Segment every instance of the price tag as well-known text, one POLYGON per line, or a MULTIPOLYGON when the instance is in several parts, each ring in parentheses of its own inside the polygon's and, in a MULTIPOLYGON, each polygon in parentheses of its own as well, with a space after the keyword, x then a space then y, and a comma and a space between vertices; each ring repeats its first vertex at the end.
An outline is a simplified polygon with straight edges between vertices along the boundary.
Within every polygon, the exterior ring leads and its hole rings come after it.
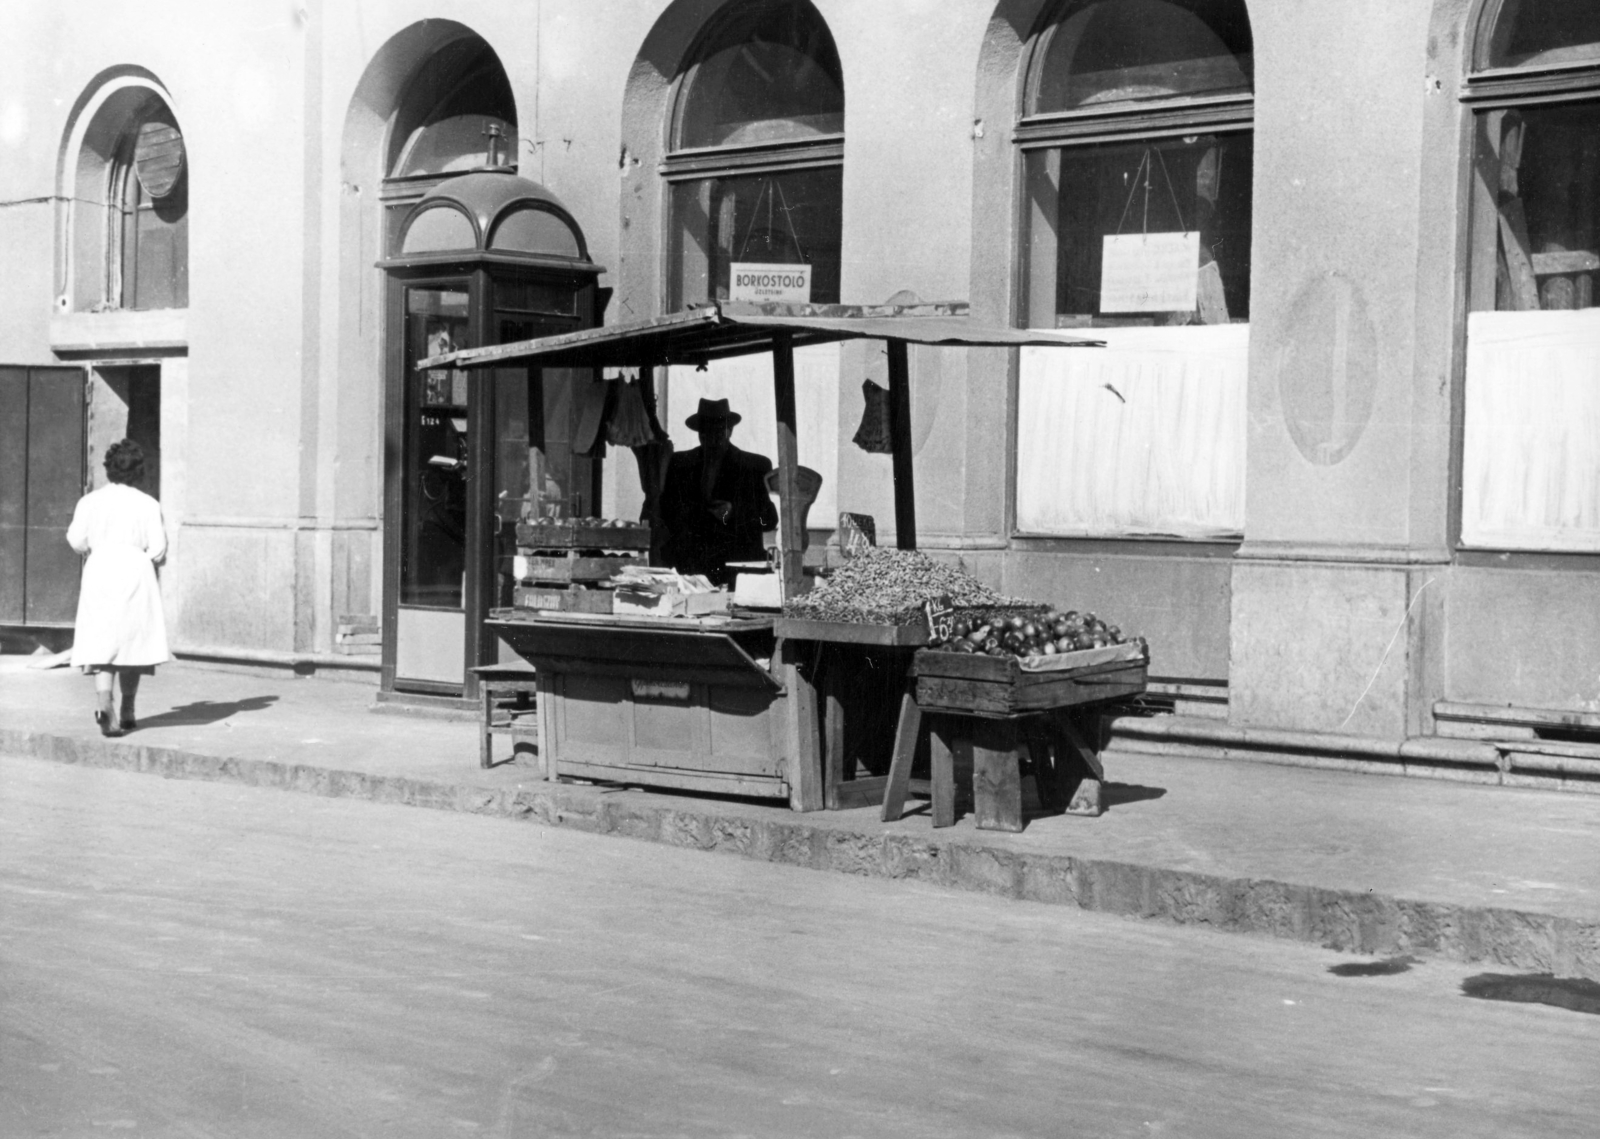
POLYGON ((844 558, 853 558, 873 548, 876 543, 875 521, 872 516, 863 514, 840 512, 838 524, 838 541, 841 553, 844 558))
POLYGON ((955 610, 947 596, 942 596, 936 599, 925 602, 924 609, 931 643, 942 643, 951 639, 954 634, 955 610))

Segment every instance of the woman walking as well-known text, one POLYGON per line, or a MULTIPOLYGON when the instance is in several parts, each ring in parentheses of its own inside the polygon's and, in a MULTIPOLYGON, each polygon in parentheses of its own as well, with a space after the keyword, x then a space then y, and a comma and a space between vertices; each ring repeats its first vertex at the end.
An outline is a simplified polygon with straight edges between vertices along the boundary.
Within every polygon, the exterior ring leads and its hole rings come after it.
POLYGON ((136 442, 124 438, 107 449, 104 464, 109 483, 79 499, 66 537, 74 551, 87 556, 82 573, 71 664, 95 676, 97 703, 95 718, 104 736, 119 736, 135 727, 135 701, 141 677, 170 659, 163 610, 155 567, 164 560, 168 546, 158 502, 136 487, 144 479, 144 452, 136 442), (120 679, 120 715, 114 714, 113 684, 120 679))

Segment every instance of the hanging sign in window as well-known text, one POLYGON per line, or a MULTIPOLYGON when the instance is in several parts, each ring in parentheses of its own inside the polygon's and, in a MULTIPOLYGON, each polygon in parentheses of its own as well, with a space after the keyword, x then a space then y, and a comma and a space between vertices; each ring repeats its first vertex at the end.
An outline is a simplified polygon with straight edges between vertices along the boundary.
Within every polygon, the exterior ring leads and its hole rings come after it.
POLYGON ((808 264, 776 264, 733 262, 730 267, 729 300, 762 303, 809 303, 811 298, 812 265, 808 264))
POLYGON ((1104 236, 1100 306, 1101 313, 1136 312, 1190 312, 1196 308, 1199 259, 1199 232, 1193 231, 1104 236))

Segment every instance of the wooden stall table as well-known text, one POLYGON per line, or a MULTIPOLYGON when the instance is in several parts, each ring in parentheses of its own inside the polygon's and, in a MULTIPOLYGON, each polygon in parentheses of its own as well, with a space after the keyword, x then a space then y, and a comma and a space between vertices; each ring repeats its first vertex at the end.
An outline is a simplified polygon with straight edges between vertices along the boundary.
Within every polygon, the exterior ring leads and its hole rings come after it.
MULTIPOLYGON (((929 637, 925 623, 894 625, 828 621, 782 617, 773 626, 783 643, 785 659, 795 664, 794 686, 809 689, 814 716, 820 714, 820 731, 803 735, 802 742, 809 764, 822 771, 823 805, 832 810, 880 804, 888 781, 888 763, 898 725, 894 713, 912 703, 912 658, 929 637)), ((918 780, 908 787, 927 793, 927 782, 918 780)))
POLYGON ((923 720, 928 719, 934 827, 950 826, 955 822, 957 798, 969 782, 978 829, 1022 831, 1021 753, 1027 749, 1043 807, 1097 817, 1102 811, 1101 790, 1104 778, 1098 729, 1085 732, 1082 720, 1111 702, 1138 695, 1146 689, 1147 657, 1143 648, 1129 643, 1062 655, 1046 670, 1028 671, 1017 658, 930 650, 916 651, 912 662, 913 698, 904 703, 883 800, 883 821, 900 819, 907 793, 915 788, 909 776, 923 720))
POLYGON ((801 809, 808 772, 796 768, 787 691, 772 665, 776 647, 771 617, 668 618, 531 611, 500 610, 487 626, 536 669, 539 745, 549 779, 570 776, 638 785, 784 799, 801 809))

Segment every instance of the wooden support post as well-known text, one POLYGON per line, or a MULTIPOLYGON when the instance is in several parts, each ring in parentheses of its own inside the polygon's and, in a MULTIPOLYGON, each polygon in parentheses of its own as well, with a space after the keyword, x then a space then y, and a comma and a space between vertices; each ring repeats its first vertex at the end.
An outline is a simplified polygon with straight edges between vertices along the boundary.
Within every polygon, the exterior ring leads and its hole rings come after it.
POLYGON ((888 358, 890 424, 897 547, 904 550, 917 549, 910 407, 908 353, 907 341, 891 339, 886 342, 888 358))
POLYGON ((953 826, 964 808, 971 809, 974 772, 973 721, 968 717, 942 714, 932 717, 929 734, 930 761, 931 824, 936 828, 953 826))
POLYGON ((1017 732, 1015 722, 1008 720, 977 720, 973 725, 973 773, 974 807, 977 828, 1018 832, 1022 830, 1020 773, 1016 746, 1017 732))
POLYGON ((906 796, 910 787, 910 778, 921 725, 921 712, 908 686, 902 697, 890 768, 882 804, 881 819, 887 822, 898 820, 902 815, 906 796))
POLYGON ((841 809, 841 788, 847 777, 854 777, 854 761, 847 765, 845 755, 845 714, 843 701, 840 652, 828 646, 823 646, 819 682, 824 698, 823 721, 823 754, 826 767, 825 788, 826 806, 831 810, 841 809))
POLYGON ((773 370, 777 436, 777 461, 780 520, 780 543, 785 597, 795 596, 801 591, 803 582, 802 560, 803 536, 800 530, 801 523, 797 482, 797 421, 792 338, 787 333, 775 333, 773 339, 773 370))
POLYGON ((785 686, 786 720, 785 724, 791 809, 801 812, 821 810, 823 806, 822 761, 817 712, 817 693, 811 677, 798 660, 800 645, 788 639, 778 639, 773 658, 774 671, 785 686))

